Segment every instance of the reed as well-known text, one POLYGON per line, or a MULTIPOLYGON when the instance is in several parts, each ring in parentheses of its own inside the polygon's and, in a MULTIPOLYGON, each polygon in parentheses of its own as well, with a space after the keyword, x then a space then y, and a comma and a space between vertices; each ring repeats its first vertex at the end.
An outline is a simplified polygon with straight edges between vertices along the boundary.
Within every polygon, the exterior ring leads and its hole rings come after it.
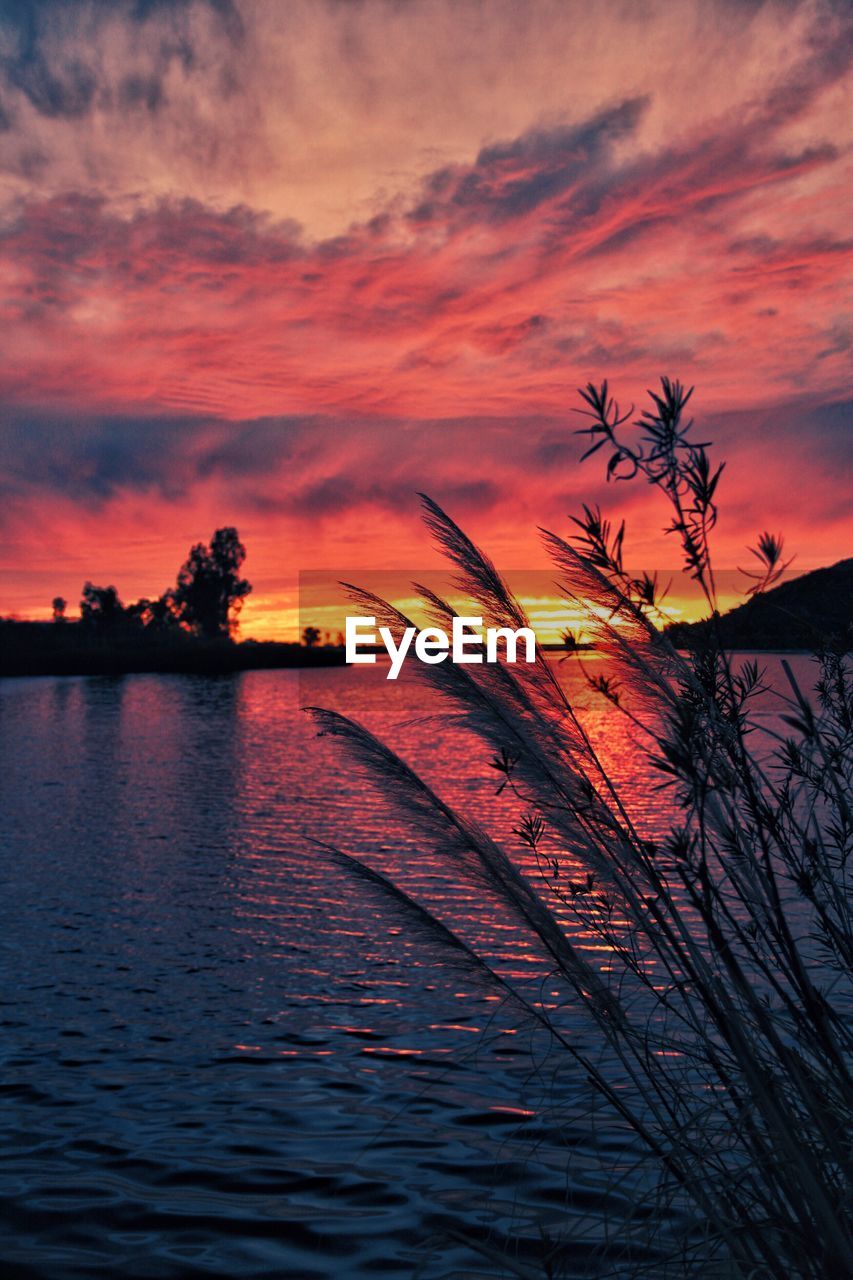
MULTIPOLYGON (((651 574, 632 575, 625 566, 625 525, 613 526, 598 509, 584 508, 570 540, 542 531, 566 598, 583 607, 596 649, 610 659, 588 676, 591 689, 625 716, 637 750, 678 814, 664 838, 653 840, 590 738, 583 719, 545 658, 530 666, 414 665, 487 748, 503 794, 521 807, 513 847, 447 804, 403 760, 362 726, 334 712, 312 708, 320 732, 338 737, 430 849, 498 898, 539 948, 570 1003, 597 1028, 607 1054, 583 1053, 565 1025, 564 1013, 501 975, 489 959, 377 871, 348 862, 460 962, 502 991, 520 1016, 546 1029, 555 1051, 571 1057, 651 1158, 656 1205, 678 1205, 682 1227, 671 1258, 685 1274, 767 1280, 783 1276, 829 1280, 847 1273, 853 1253, 850 1210, 851 1072, 850 974, 853 955, 848 869, 853 833, 850 796, 853 770, 853 688, 846 656, 827 647, 818 655, 813 699, 798 687, 789 668, 782 734, 759 727, 754 708, 764 686, 758 662, 734 663, 716 632, 717 598, 711 546, 722 466, 712 466, 707 443, 695 441, 686 409, 692 393, 665 378, 640 419, 622 413, 604 385, 582 390, 589 455, 606 449, 608 478, 653 483, 668 500, 668 529, 706 600, 709 622, 691 652, 676 651, 660 627, 661 586, 651 574), (593 936, 606 950, 608 966, 598 965, 578 939, 593 936)), ((425 521, 487 625, 517 628, 530 623, 493 564, 435 503, 424 497, 425 521)), ((758 567, 750 590, 765 590, 783 568, 781 539, 764 534, 755 549, 758 567)), ((385 625, 400 630, 411 622, 385 601, 353 591, 385 625)), ((454 612, 444 599, 420 587, 436 623, 448 629, 454 612)), ((547 1270, 557 1275, 565 1257, 559 1247, 549 1248, 547 1270)))

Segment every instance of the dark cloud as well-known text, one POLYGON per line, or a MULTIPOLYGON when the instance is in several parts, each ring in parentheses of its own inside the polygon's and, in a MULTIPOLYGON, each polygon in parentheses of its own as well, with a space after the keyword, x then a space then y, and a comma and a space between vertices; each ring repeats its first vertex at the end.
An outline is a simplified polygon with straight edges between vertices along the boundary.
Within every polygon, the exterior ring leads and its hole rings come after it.
POLYGON ((86 116, 95 105, 117 105, 121 110, 132 111, 142 106, 153 112, 165 101, 163 82, 170 63, 177 60, 189 72, 198 62, 186 19, 192 8, 206 9, 213 17, 216 29, 231 43, 240 43, 245 32, 238 8, 231 0, 5 0, 0 7, 0 31, 4 30, 14 45, 14 52, 0 62, 0 76, 11 93, 18 92, 45 118, 74 120, 86 116), (153 55, 154 66, 127 73, 115 88, 99 77, 95 64, 63 55, 61 36, 78 34, 93 16, 97 20, 120 19, 143 26, 159 18, 162 29, 161 39, 145 47, 148 60, 153 55))
POLYGON ((132 276, 132 285, 165 275, 177 261, 210 268, 279 264, 301 255, 299 226, 291 222, 273 222, 266 216, 240 205, 225 211, 214 211, 192 199, 160 204, 155 211, 145 210, 128 219, 110 211, 105 200, 97 195, 74 193, 22 208, 0 227, 0 243, 21 262, 28 261, 37 280, 42 280, 48 299, 62 295, 66 273, 88 264, 92 274, 96 268, 117 273, 118 278, 132 276))
POLYGON ((755 448, 765 450, 769 459, 797 460, 807 465, 811 461, 815 468, 830 475, 850 468, 853 457, 853 400, 847 399, 829 403, 815 402, 814 398, 804 399, 766 409, 713 415, 706 419, 708 430, 719 449, 725 453, 736 450, 745 438, 755 448))
POLYGON ((455 202, 465 205, 469 193, 463 188, 470 184, 472 201, 477 204, 481 176, 485 176, 485 192, 492 195, 490 215, 499 219, 516 217, 530 212, 543 202, 563 193, 592 169, 599 168, 614 143, 634 134, 649 103, 649 98, 640 97, 627 100, 612 108, 600 112, 578 126, 547 131, 534 131, 514 141, 486 148, 480 152, 473 173, 455 196, 455 202), (491 175, 498 176, 497 189, 492 191, 491 175))
POLYGON ((131 74, 124 77, 121 82, 118 96, 120 104, 125 109, 131 110, 142 107, 153 114, 164 104, 165 94, 162 78, 156 75, 131 74))
MULTIPOLYGON (((377 420, 359 422, 357 433, 350 421, 317 415, 268 418, 235 423, 187 416, 104 416, 96 418, 7 411, 0 425, 0 481, 8 498, 61 497, 88 509, 132 495, 150 495, 173 504, 190 499, 201 484, 217 483, 242 510, 263 514, 272 512, 322 520, 363 506, 395 511, 408 508, 416 491, 425 487, 439 500, 470 514, 489 509, 513 496, 518 476, 526 485, 547 484, 548 506, 577 506, 568 481, 577 477, 581 445, 576 434, 577 419, 524 418, 509 424, 503 419, 377 420)), ((769 461, 794 461, 801 472, 830 473, 849 465, 853 402, 825 404, 798 401, 763 410, 712 415, 701 420, 702 437, 713 439, 716 454, 733 458, 763 452, 769 461)), ((639 487, 614 491, 591 466, 582 472, 584 498, 622 507, 642 497, 639 487)))
POLYGON ((706 214, 758 187, 832 165, 840 153, 832 144, 819 141, 792 151, 777 142, 778 130, 803 114, 817 94, 846 75, 853 60, 853 41, 847 38, 807 58, 786 83, 736 117, 717 123, 711 131, 680 139, 679 145, 614 158, 614 143, 636 135, 650 99, 634 97, 574 125, 535 130, 515 139, 482 149, 473 165, 440 169, 425 182, 422 195, 406 215, 412 223, 462 229, 476 223, 506 223, 540 211, 539 253, 543 259, 564 256, 599 257, 625 250, 657 227, 675 226, 690 213, 706 214))
POLYGON ((33 492, 64 497, 83 506, 95 506, 126 493, 152 492, 169 501, 180 499, 198 479, 191 444, 201 424, 189 419, 149 417, 103 417, 94 419, 24 412, 5 413, 0 424, 0 472, 9 488, 21 495, 33 492))
MULTIPOLYGON (((115 416, 88 417, 7 411, 0 426, 0 477, 11 492, 61 496, 83 506, 97 506, 126 495, 148 493, 171 502, 187 498, 202 482, 217 481, 239 495, 241 506, 260 511, 273 509, 323 517, 345 506, 374 505, 392 508, 427 482, 447 498, 474 510, 492 504, 499 497, 499 486, 485 471, 499 472, 510 462, 537 468, 536 419, 511 429, 501 420, 465 419, 425 422, 375 420, 358 424, 357 434, 349 422, 325 416, 281 417, 237 423, 187 417, 115 416), (472 479, 467 473, 477 456, 482 474, 472 479), (493 445, 492 462, 483 460, 493 445)), ((551 470, 553 458, 542 463, 551 470)))
MULTIPOLYGON (((288 500, 280 502, 277 508, 302 517, 314 519, 332 518, 360 508, 366 508, 392 513, 414 511, 419 480, 411 474, 394 477, 371 477, 360 472, 338 474, 296 490, 288 500)), ((429 487, 436 500, 456 509, 463 509, 470 514, 491 509, 507 493, 498 483, 485 479, 473 481, 448 481, 439 476, 431 477, 429 487)))
POLYGON ((482 148, 473 166, 441 169, 426 181, 424 199, 414 207, 409 216, 414 222, 424 222, 459 214, 501 222, 528 214, 545 202, 559 196, 603 163, 614 143, 635 132, 649 103, 646 97, 635 97, 601 111, 582 123, 545 130, 536 129, 516 139, 482 148))
POLYGON ((55 63, 52 67, 40 53, 7 67, 8 84, 21 91, 40 114, 50 118, 76 119, 86 114, 92 105, 96 90, 96 78, 90 67, 76 59, 55 63))
POLYGON ((536 445, 534 455, 540 466, 546 470, 556 466, 563 466, 575 461, 578 453, 577 444, 573 439, 564 432, 556 436, 549 433, 543 436, 536 445))

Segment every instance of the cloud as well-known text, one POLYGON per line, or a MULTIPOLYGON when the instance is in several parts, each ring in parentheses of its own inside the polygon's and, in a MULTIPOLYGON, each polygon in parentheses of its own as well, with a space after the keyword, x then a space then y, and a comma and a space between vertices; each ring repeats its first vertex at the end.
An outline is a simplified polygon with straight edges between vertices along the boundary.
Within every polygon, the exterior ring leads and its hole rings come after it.
MULTIPOLYGON (((353 433, 347 421, 324 416, 269 418, 236 422, 187 416, 71 416, 7 411, 0 434, 0 469, 8 497, 38 505, 55 496, 67 504, 109 513, 131 495, 156 503, 191 504, 200 490, 214 491, 248 515, 275 511, 293 518, 337 519, 342 511, 363 508, 393 512, 410 505, 417 490, 425 486, 444 502, 457 502, 466 514, 489 511, 508 501, 565 517, 564 504, 583 498, 608 504, 642 501, 643 489, 607 484, 594 464, 578 469, 582 446, 575 433, 583 421, 569 414, 555 419, 530 417, 510 422, 501 418, 389 419, 365 422, 353 433)), ((795 465, 798 474, 814 476, 813 490, 802 494, 802 512, 817 517, 826 498, 826 484, 846 456, 853 402, 819 405, 796 401, 759 413, 706 413, 700 401, 701 430, 737 468, 739 459, 761 454, 770 469, 795 465)))
MULTIPOLYGON (((250 550, 249 573, 257 591, 245 616, 246 628, 274 634, 301 569, 405 568, 413 574, 438 563, 420 523, 416 491, 427 490, 506 568, 542 568, 544 561, 536 530, 540 524, 567 535, 581 502, 599 503, 607 514, 628 518, 628 558, 639 567, 670 569, 679 562, 677 551, 660 532, 667 519, 663 499, 646 486, 607 484, 596 460, 579 467, 578 420, 569 413, 558 419, 372 420, 354 433, 346 420, 318 416, 235 421, 185 416, 79 416, 7 411, 0 427, 0 613, 46 614, 56 592, 74 601, 84 579, 117 583, 125 599, 159 593, 169 584, 188 547, 222 524, 236 524, 250 550)), ((849 503, 838 481, 849 458, 849 428, 853 404, 819 405, 796 401, 761 413, 708 415, 699 397, 696 407, 701 437, 713 439, 715 456, 726 458, 717 566, 734 566, 762 527, 783 531, 801 569, 839 559, 849 547, 849 503), (791 504, 791 476, 796 476, 797 503, 791 504)))
MULTIPOLYGON (((0 140, 0 164, 15 191, 34 186, 45 197, 91 185, 115 198, 160 198, 178 192, 221 208, 243 203, 301 223, 325 239, 345 231, 352 219, 365 221, 399 197, 407 204, 428 174, 466 164, 479 152, 488 168, 490 150, 559 126, 571 134, 578 121, 601 121, 619 102, 648 102, 639 132, 609 139, 620 150, 656 151, 714 120, 749 113, 753 99, 766 101, 777 115, 768 125, 774 129, 793 103, 810 112, 814 125, 845 129, 839 105, 820 100, 821 75, 833 83, 827 50, 842 59, 849 42, 849 11, 821 0, 743 5, 711 0, 655 0, 633 7, 611 0, 592 6, 573 0, 491 0, 485 9, 444 0, 359 0, 355 3, 321 0, 143 3, 127 0, 5 4, 0 11, 0 91, 11 126, 0 140)), ((517 200, 534 199, 548 180, 560 186, 562 159, 548 177, 540 154, 532 187, 520 174, 517 200)), ((595 147, 597 138, 580 136, 577 148, 595 147)))
POLYGON ((587 185, 589 176, 608 156, 614 143, 635 134, 648 99, 632 98, 600 112, 579 125, 536 130, 512 140, 482 148, 474 165, 441 170, 431 175, 425 184, 426 198, 408 214, 415 222, 452 221, 454 213, 474 222, 486 220, 502 221, 522 217, 570 190, 577 184, 587 185))
POLYGON ((697 383, 696 402, 730 458, 728 517, 720 529, 729 563, 756 519, 783 524, 812 563, 832 558, 844 521, 838 482, 847 446, 852 249, 843 194, 851 145, 849 8, 826 3, 651 3, 641 6, 491 0, 487 12, 441 0, 266 3, 128 3, 7 4, 0 15, 0 282, 4 351, 0 366, 0 487, 8 563, 52 572, 59 537, 89 575, 126 576, 126 593, 154 590, 177 551, 227 520, 245 529, 270 592, 282 546, 294 564, 416 556, 423 545, 411 494, 425 487, 476 527, 498 556, 540 563, 535 524, 562 526, 581 497, 631 511, 640 558, 661 558, 660 520, 648 492, 608 487, 588 467, 579 473, 571 412, 577 384, 607 376, 628 404, 661 372, 697 383), (783 510, 796 475, 799 512, 783 510))
POLYGON ((13 333, 0 388, 5 397, 123 412, 144 402, 164 410, 242 417, 269 414, 434 415, 560 411, 567 384, 620 371, 632 395, 656 369, 697 381, 716 407, 772 402, 806 390, 832 400, 847 386, 846 301, 853 253, 831 194, 842 180, 843 158, 828 140, 790 135, 815 91, 840 75, 840 56, 810 52, 792 74, 799 96, 770 94, 736 117, 726 118, 654 151, 640 148, 648 101, 629 98, 580 120, 485 146, 470 163, 437 169, 405 205, 393 200, 381 213, 329 239, 312 239, 294 223, 239 204, 223 210, 189 197, 119 206, 100 191, 17 201, 0 227, 0 307, 13 333))

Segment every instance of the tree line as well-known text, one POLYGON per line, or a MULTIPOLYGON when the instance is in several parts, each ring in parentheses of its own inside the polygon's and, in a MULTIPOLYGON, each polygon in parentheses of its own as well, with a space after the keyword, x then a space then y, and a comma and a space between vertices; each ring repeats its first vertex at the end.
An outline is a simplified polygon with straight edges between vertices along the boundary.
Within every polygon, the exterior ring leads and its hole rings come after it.
MULTIPOLYGON (((252 589, 251 583, 240 574, 247 553, 235 527, 217 528, 208 544, 200 543, 193 545, 177 576, 176 583, 156 599, 142 598, 125 606, 115 586, 97 586, 88 580, 83 587, 80 605, 80 624, 88 630, 102 634, 135 631, 150 634, 177 632, 194 635, 201 639, 228 639, 235 630, 240 609, 252 589)), ((58 595, 52 602, 53 618, 58 623, 66 621, 67 601, 58 595)))

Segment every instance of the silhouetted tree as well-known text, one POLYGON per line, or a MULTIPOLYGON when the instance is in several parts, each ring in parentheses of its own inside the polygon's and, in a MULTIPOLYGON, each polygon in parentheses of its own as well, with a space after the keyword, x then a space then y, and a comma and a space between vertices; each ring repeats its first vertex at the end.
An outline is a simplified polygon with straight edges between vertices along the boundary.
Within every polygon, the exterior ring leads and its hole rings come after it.
POLYGON ((139 623, 144 629, 160 631, 175 627, 177 623, 171 591, 167 591, 162 597, 152 600, 144 597, 128 606, 126 610, 128 617, 139 623))
POLYGON ((87 581, 84 586, 80 606, 81 620, 84 624, 100 631, 112 629, 127 616, 115 586, 97 587, 87 581))
POLYGON ((178 621, 200 636, 218 638, 229 636, 242 603, 251 590, 251 584, 238 573, 246 557, 245 547, 240 541, 236 528, 225 527, 216 530, 208 547, 201 543, 194 545, 179 573, 176 587, 164 599, 178 621))
POLYGON ((52 601, 52 617, 54 622, 61 622, 65 621, 65 614, 67 607, 67 603, 66 599, 60 596, 56 596, 52 601))
POLYGON ((302 640, 304 645, 309 648, 313 648, 319 645, 321 637, 321 632, 317 627, 311 626, 306 626, 302 633, 302 640))

